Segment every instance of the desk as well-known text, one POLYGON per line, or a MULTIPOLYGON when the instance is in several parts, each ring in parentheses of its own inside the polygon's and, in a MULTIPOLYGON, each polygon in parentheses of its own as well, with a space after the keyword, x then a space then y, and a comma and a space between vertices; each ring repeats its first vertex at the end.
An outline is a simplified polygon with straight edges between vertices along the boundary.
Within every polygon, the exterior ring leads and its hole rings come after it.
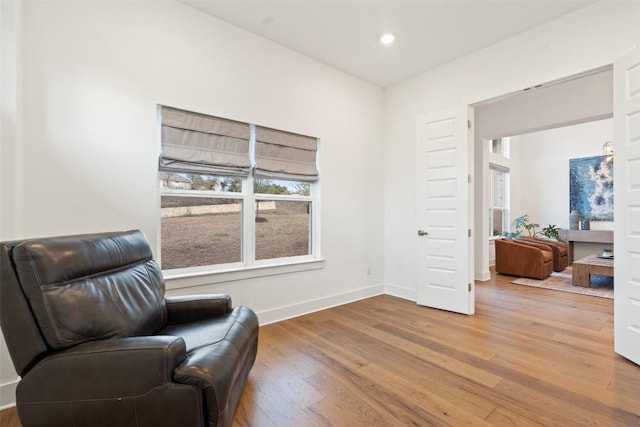
POLYGON ((614 238, 613 230, 565 230, 561 230, 561 237, 568 242, 568 258, 570 265, 574 259, 574 242, 601 243, 611 245, 613 244, 614 238))

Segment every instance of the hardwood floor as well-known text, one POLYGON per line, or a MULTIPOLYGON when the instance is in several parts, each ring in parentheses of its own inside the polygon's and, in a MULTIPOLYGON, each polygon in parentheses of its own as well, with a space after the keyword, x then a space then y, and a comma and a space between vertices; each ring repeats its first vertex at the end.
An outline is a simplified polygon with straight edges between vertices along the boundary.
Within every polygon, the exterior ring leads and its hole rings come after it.
MULTIPOLYGON (((380 296, 262 327, 258 357, 236 415, 234 426, 260 427, 305 426, 489 426, 640 426, 640 367, 614 354, 613 349, 613 304, 611 300, 510 284, 511 277, 498 275, 491 282, 476 284, 476 315, 467 316, 421 307, 412 302, 389 296, 380 296)), ((3 427, 19 427, 17 420, 7 421, 13 411, 4 411, 0 417, 3 427)))

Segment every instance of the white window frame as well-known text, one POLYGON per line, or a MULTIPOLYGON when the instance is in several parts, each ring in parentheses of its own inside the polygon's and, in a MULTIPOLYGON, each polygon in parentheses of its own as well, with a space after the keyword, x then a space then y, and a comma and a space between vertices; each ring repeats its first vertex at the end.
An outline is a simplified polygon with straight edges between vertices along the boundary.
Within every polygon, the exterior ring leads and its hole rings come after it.
MULTIPOLYGON (((241 233, 242 245, 242 261, 234 263, 187 267, 162 271, 167 289, 173 289, 219 283, 323 268, 325 263, 321 256, 320 227, 320 181, 310 182, 310 196, 259 194, 254 193, 254 178, 251 174, 242 180, 242 192, 228 192, 209 190, 188 190, 163 188, 158 179, 158 212, 160 212, 161 196, 168 196, 214 198, 235 199, 242 200, 242 229, 241 233), (299 201, 310 202, 310 213, 309 254, 307 255, 259 260, 255 259, 255 229, 256 202, 262 200, 299 201)), ((251 124, 250 150, 252 163, 255 164, 255 125, 251 124)), ((161 263, 162 250, 160 214, 158 216, 158 230, 157 257, 161 263)), ((318 139, 317 159, 319 158, 320 144, 318 139)))
MULTIPOLYGON (((511 222, 510 217, 511 206, 510 205, 510 169, 502 165, 490 162, 489 167, 489 218, 491 222, 489 229, 491 234, 493 230, 493 210, 501 210, 503 213, 503 222, 502 226, 508 228, 511 222), (506 174, 504 186, 504 207, 498 207, 493 205, 494 198, 492 180, 492 169, 506 174)), ((503 237, 501 233, 500 235, 492 235, 488 236, 490 240, 498 239, 503 237)))

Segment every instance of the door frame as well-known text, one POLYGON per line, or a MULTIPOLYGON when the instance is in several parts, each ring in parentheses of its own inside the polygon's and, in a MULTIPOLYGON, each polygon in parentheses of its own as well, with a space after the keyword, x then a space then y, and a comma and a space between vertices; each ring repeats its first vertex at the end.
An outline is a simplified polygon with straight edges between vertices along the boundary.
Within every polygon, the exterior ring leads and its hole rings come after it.
MULTIPOLYGON (((488 224, 488 209, 484 209, 484 205, 476 207, 472 199, 469 209, 473 215, 479 214, 471 224, 473 228, 473 240, 472 244, 475 251, 472 262, 474 280, 484 281, 489 280, 489 246, 488 241, 484 239, 484 233, 483 224, 488 224), (480 257, 481 269, 477 268, 475 256, 480 257)), ((485 184, 484 167, 487 155, 482 144, 490 137, 497 137, 497 135, 480 135, 476 142, 475 137, 475 131, 477 124, 474 120, 470 135, 471 143, 469 156, 472 161, 469 172, 473 178, 473 195, 484 199, 487 189, 485 184)), ((488 93, 467 98, 463 102, 470 110, 470 117, 477 106, 490 101, 506 99, 512 96, 522 95, 522 90, 507 92, 501 92, 497 94, 488 93)), ((613 69, 613 63, 607 63, 602 65, 545 82, 541 85, 548 86, 561 82, 588 76, 600 70, 613 69)), ((577 124, 575 120, 561 123, 551 128, 539 129, 554 129, 577 124)), ((537 131, 534 129, 524 129, 522 133, 527 133, 537 131)), ((599 120, 594 118, 592 119, 583 123, 599 120)), ((505 137, 514 135, 501 135, 505 137)))
MULTIPOLYGON (((469 173, 473 181, 479 179, 485 180, 483 174, 478 174, 477 172, 475 160, 478 154, 477 149, 485 150, 481 145, 486 137, 480 136, 479 141, 475 141, 475 128, 476 124, 472 119, 472 126, 470 130, 469 162, 469 173)), ((469 191, 469 212, 471 217, 468 222, 472 228, 472 234, 473 238, 470 243, 471 247, 470 253, 473 254, 470 260, 474 278, 476 273, 475 268, 475 257, 474 248, 476 248, 476 239, 485 239, 481 231, 476 229, 473 217, 477 212, 476 206, 474 202, 476 195, 476 188, 474 184, 473 191, 469 191)), ((487 94, 480 96, 469 97, 462 102, 463 106, 467 108, 469 112, 469 117, 474 117, 475 106, 483 102, 515 95, 520 92, 514 92, 495 94, 492 96, 487 94)), ((630 49, 612 63, 604 64, 597 68, 613 66, 615 62, 630 55, 636 49, 630 49)), ((622 225, 614 223, 614 236, 624 231, 622 225)), ((621 186, 619 185, 614 187, 614 200, 621 191, 621 186)), ((487 220, 487 214, 484 210, 480 209, 481 221, 487 220)), ((569 78, 585 73, 589 73, 590 69, 564 77, 569 78)), ((617 298, 614 293, 614 317, 616 314, 617 298)), ((614 345, 612 349, 616 353, 616 344, 614 339, 614 345)), ((485 250, 488 252, 488 239, 485 250)), ((481 196, 484 198, 484 189, 481 196)), ((617 335, 615 328, 613 333, 617 335)), ((621 241, 621 239, 616 239, 616 241, 621 241)), ((480 159, 484 158, 481 154, 480 159)))

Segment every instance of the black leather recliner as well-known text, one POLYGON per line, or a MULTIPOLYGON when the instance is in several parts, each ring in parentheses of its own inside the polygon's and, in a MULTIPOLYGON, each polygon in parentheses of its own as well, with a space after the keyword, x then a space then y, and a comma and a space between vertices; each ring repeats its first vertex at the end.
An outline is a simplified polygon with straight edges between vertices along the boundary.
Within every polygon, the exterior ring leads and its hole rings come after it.
POLYGON ((2 330, 15 368, 21 378, 16 390, 17 410, 23 426, 133 426, 138 427, 185 426, 230 426, 257 352, 258 322, 256 314, 247 307, 232 307, 229 295, 215 295, 166 298, 163 277, 145 236, 138 231, 34 239, 0 244, 0 306, 2 330))

